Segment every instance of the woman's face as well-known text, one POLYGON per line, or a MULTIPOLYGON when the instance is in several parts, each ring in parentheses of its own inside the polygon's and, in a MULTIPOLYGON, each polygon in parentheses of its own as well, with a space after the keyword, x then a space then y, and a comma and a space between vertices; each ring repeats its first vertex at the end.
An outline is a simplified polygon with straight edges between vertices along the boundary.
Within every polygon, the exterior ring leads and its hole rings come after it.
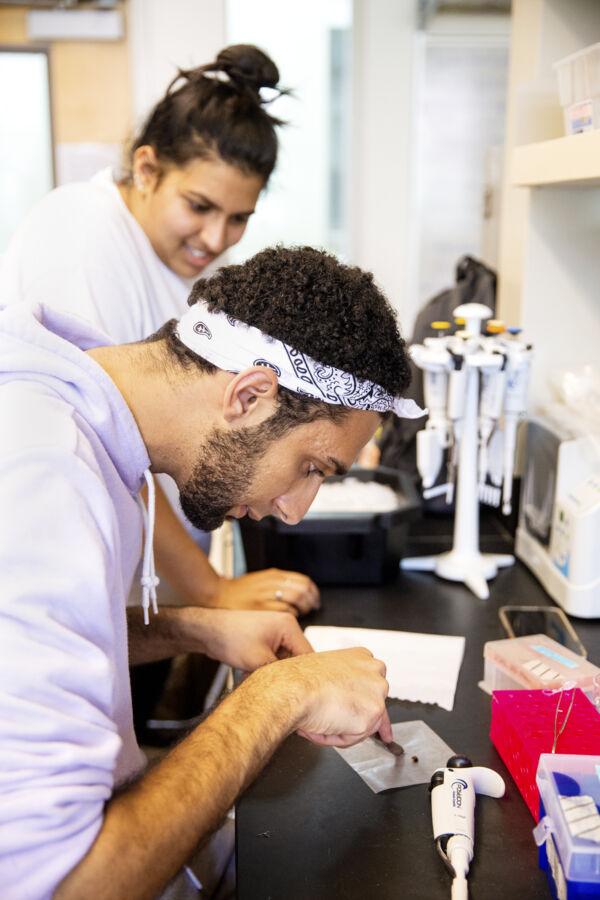
POLYGON ((217 257, 241 239, 264 183, 261 175, 247 174, 218 158, 194 159, 182 167, 169 167, 160 179, 152 172, 136 174, 132 190, 136 192, 135 205, 129 205, 162 262, 182 278, 196 278, 217 257))

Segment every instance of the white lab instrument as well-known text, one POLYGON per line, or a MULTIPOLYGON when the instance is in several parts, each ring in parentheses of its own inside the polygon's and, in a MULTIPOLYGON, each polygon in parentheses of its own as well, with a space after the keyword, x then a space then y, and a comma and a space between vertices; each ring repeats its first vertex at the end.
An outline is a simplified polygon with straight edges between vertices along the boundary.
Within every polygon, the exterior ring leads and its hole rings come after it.
POLYGON ((528 384, 531 352, 530 348, 519 341, 514 340, 503 342, 508 359, 504 408, 504 473, 502 503, 502 512, 507 515, 511 513, 511 500, 517 430, 518 423, 525 413, 527 408, 527 390, 528 384))
POLYGON ((454 499, 454 490, 458 461, 466 392, 467 369, 462 356, 456 354, 452 356, 453 367, 449 376, 447 410, 447 414, 451 431, 451 444, 448 462, 448 477, 446 493, 446 503, 451 504, 454 499))
POLYGON ((515 552, 536 575, 550 595, 571 615, 586 618, 600 617, 600 453, 597 440, 591 435, 574 436, 566 430, 562 431, 549 421, 535 420, 529 424, 527 462, 524 476, 520 519, 516 537, 515 552))
MULTIPOLYGON (((443 578, 464 583, 481 599, 489 597, 487 581, 496 575, 498 568, 514 564, 514 557, 509 554, 482 554, 479 549, 479 502, 499 507, 502 495, 504 514, 510 512, 517 424, 526 411, 526 393, 531 347, 518 338, 519 329, 509 329, 509 337, 499 333, 503 327, 497 322, 491 335, 481 335, 481 323, 493 314, 485 305, 470 303, 455 308, 454 316, 464 322, 464 328, 453 335, 440 334, 410 348, 412 359, 424 372, 425 401, 430 413, 426 428, 417 434, 417 464, 423 483, 423 496, 428 497, 445 494, 447 503, 451 503, 456 489, 456 499, 453 546, 449 552, 433 556, 405 558, 400 565, 405 570, 434 571, 443 578), (504 419, 502 469, 501 478, 490 465, 488 450, 491 438, 499 433, 497 426, 504 419), (445 484, 436 484, 446 455, 448 459, 448 476, 445 484)), ((439 331, 448 323, 431 323, 439 331)))
POLYGON ((494 359, 494 365, 481 367, 481 387, 479 411, 479 496, 481 501, 496 507, 500 505, 500 487, 494 484, 487 484, 487 478, 489 470, 488 457, 488 450, 491 437, 501 417, 504 400, 506 381, 506 368, 507 358, 499 351, 495 351, 501 355, 501 365, 499 369, 494 359))
MULTIPOLYGON (((448 448, 450 440, 449 425, 446 410, 449 376, 452 360, 449 352, 440 339, 426 338, 423 346, 416 345, 412 348, 414 361, 424 370, 423 383, 425 403, 428 411, 428 419, 425 428, 417 433, 418 458, 420 459, 420 472, 424 488, 428 489, 432 487, 442 465, 444 452, 448 448)), ((449 322, 434 322, 431 327, 441 332, 443 328, 450 328, 449 322)))
POLYGON ((489 768, 473 766, 466 756, 454 756, 449 759, 445 768, 436 769, 430 783, 433 832, 436 849, 453 876, 451 900, 465 900, 468 896, 467 875, 474 852, 474 820, 476 793, 498 798, 504 796, 505 784, 501 776, 489 768))

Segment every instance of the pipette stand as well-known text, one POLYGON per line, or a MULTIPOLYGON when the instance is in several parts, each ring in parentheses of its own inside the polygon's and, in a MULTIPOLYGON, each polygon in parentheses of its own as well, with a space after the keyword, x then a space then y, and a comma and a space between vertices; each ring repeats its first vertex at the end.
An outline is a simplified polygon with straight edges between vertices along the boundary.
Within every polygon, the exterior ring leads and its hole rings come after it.
POLYGON ((510 566, 515 562, 512 554, 499 554, 481 553, 479 549, 479 504, 477 458, 477 423, 479 372, 476 367, 468 366, 463 433, 460 446, 452 550, 438 555, 406 558, 401 561, 401 569, 417 571, 433 571, 439 576, 448 580, 462 582, 480 599, 486 599, 490 596, 487 581, 495 577, 499 568, 510 566))
MULTIPOLYGON (((412 571, 432 571, 444 579, 464 583, 479 599, 486 599, 490 596, 487 581, 495 577, 499 568, 507 567, 513 564, 515 557, 511 554, 481 553, 479 547, 478 433, 478 420, 480 365, 477 351, 465 354, 466 376, 465 400, 459 452, 452 550, 438 555, 405 558, 400 562, 401 569, 412 571)), ((455 310, 455 315, 465 317, 467 333, 474 339, 481 333, 481 319, 489 318, 491 311, 479 304, 466 304, 455 310)))

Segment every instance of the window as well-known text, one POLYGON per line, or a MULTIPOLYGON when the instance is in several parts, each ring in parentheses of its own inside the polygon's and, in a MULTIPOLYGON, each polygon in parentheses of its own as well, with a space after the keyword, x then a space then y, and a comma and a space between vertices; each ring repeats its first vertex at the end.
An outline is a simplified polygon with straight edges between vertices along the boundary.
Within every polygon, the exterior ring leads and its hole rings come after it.
POLYGON ((2 212, 0 219, 0 254, 4 251, 12 232, 30 208, 54 186, 54 174, 48 57, 44 50, 0 46, 0 119, 2 126, 0 133, 0 208, 2 212))
POLYGON ((283 4, 278 0, 227 0, 227 43, 253 43, 270 55, 279 68, 281 85, 292 89, 293 96, 280 98, 272 104, 272 113, 289 123, 279 130, 280 147, 278 164, 243 240, 228 253, 232 261, 244 260, 263 247, 277 243, 319 246, 347 256, 349 227, 347 198, 350 144, 351 59, 352 0, 307 0, 301 5, 283 4))

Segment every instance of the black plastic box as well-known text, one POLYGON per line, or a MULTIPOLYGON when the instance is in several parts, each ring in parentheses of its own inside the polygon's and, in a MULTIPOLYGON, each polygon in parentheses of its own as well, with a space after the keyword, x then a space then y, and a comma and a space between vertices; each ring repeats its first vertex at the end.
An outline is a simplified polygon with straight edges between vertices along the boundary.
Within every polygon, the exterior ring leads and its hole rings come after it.
POLYGON ((294 526, 287 525, 274 517, 267 517, 258 522, 245 518, 239 521, 248 571, 255 571, 271 567, 298 571, 306 574, 319 584, 379 584, 396 579, 407 536, 409 521, 420 516, 421 502, 413 482, 405 474, 392 469, 363 469, 355 468, 346 476, 332 476, 327 482, 338 482, 348 478, 355 478, 361 481, 372 481, 391 486, 398 496, 398 509, 383 513, 316 514, 294 526))

